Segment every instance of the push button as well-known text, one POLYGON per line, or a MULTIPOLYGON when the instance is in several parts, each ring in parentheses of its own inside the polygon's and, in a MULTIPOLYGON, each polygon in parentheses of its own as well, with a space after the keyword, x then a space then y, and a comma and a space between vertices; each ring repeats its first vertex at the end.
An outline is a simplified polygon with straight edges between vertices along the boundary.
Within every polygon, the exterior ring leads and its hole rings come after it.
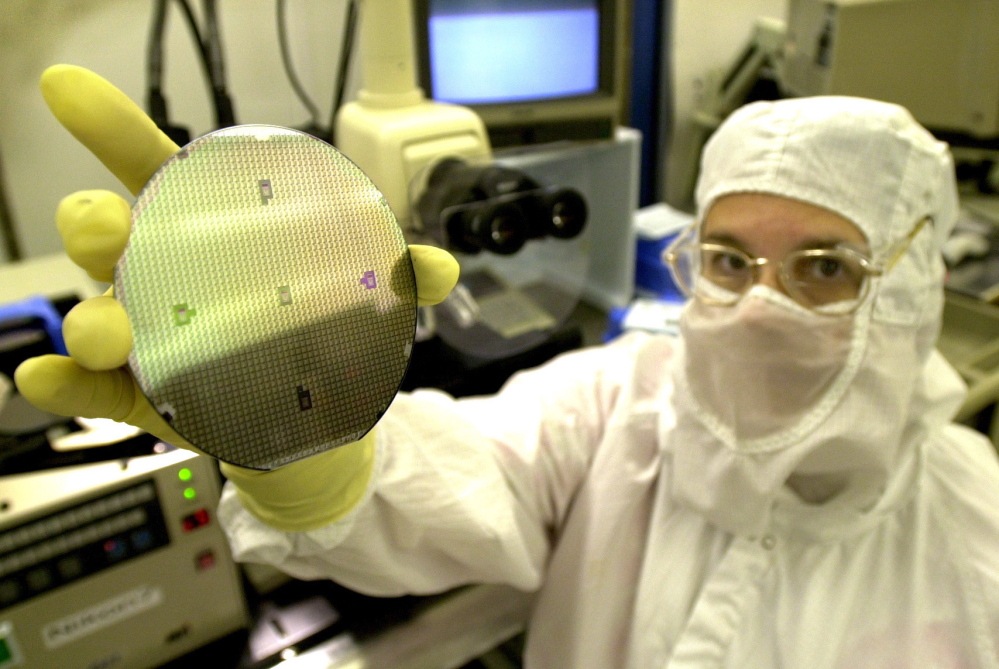
POLYGON ((199 571, 207 570, 215 566, 216 559, 212 550, 208 549, 198 554, 196 558, 196 566, 199 571))
POLYGON ((21 584, 17 581, 12 579, 6 581, 0 582, 0 606, 5 606, 17 600, 21 593, 21 584))
POLYGON ((198 510, 194 513, 187 516, 182 520, 182 525, 184 532, 189 532, 206 525, 210 522, 210 516, 207 509, 203 508, 198 510))

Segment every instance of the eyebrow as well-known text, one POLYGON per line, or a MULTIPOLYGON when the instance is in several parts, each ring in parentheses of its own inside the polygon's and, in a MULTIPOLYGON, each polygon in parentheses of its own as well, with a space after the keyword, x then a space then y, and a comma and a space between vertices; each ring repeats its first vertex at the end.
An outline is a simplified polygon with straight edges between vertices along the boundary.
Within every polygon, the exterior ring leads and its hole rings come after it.
MULTIPOLYGON (((833 238, 807 238, 797 245, 795 250, 832 249, 846 247, 864 255, 870 255, 868 250, 856 244, 845 240, 833 238)), ((742 240, 728 233, 715 233, 701 237, 702 242, 719 244, 736 248, 753 257, 756 257, 749 252, 742 240)))

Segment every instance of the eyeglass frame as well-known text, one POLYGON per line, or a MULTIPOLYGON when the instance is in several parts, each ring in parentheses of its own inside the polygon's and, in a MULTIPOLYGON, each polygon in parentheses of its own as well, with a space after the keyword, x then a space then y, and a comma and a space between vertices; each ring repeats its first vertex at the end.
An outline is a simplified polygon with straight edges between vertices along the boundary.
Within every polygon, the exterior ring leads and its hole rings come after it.
MULTIPOLYGON (((834 313, 824 312, 804 304, 802 306, 819 314, 842 315, 853 313, 860 305, 869 293, 870 279, 887 274, 901 259, 915 238, 927 223, 933 224, 933 216, 927 215, 919 220, 905 237, 897 242, 890 250, 885 261, 878 263, 852 248, 835 248, 838 252, 848 254, 858 260, 865 275, 862 291, 854 301, 853 306, 848 310, 834 313)), ((695 244, 694 239, 700 222, 695 222, 678 235, 662 252, 661 259, 668 267, 676 286, 690 299, 698 299, 707 304, 722 306, 735 306, 749 290, 748 287, 738 294, 738 298, 730 303, 712 299, 697 294, 680 279, 680 273, 676 266, 679 256, 676 249, 687 244, 695 244)), ((767 258, 758 258, 740 249, 722 244, 695 242, 699 249, 710 247, 720 250, 733 250, 749 259, 749 267, 755 278, 750 287, 758 281, 759 268, 774 261, 767 258)), ((786 258, 791 255, 808 257, 809 255, 816 256, 826 253, 829 249, 803 249, 787 254, 777 265, 778 277, 782 287, 791 294, 795 292, 787 287, 787 281, 784 270, 786 258)))

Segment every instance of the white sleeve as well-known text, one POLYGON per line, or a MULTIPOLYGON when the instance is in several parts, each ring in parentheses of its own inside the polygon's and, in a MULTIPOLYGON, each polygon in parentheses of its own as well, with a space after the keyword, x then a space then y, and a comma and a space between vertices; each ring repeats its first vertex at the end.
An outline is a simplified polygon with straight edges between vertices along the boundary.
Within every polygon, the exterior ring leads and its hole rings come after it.
POLYGON ((218 509, 237 560, 271 564, 296 577, 306 579, 330 578, 362 593, 381 596, 436 593, 467 583, 504 583, 527 591, 539 588, 549 551, 576 490, 585 478, 624 379, 630 373, 634 346, 625 343, 569 353, 535 370, 517 373, 496 396, 456 400, 441 392, 428 390, 399 394, 376 428, 376 465, 365 498, 343 520, 310 532, 285 533, 260 523, 242 507, 233 488, 228 483, 218 509))

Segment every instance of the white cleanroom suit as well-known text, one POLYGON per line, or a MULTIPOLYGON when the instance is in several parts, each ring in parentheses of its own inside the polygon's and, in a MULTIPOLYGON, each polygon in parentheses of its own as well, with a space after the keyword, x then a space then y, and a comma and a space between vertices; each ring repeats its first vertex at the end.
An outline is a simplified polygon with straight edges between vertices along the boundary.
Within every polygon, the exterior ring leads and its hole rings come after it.
POLYGON ((737 306, 708 309, 694 300, 685 307, 680 339, 631 334, 607 346, 571 353, 513 378, 497 396, 455 400, 432 390, 399 396, 378 426, 376 467, 364 500, 344 519, 318 530, 289 534, 268 527, 246 511, 230 487, 219 508, 237 559, 273 563, 299 578, 328 578, 377 596, 435 592, 469 582, 499 582, 539 593, 529 626, 525 665, 534 668, 772 668, 999 667, 999 464, 985 437, 950 422, 965 392, 957 373, 932 349, 940 326, 943 270, 938 251, 956 217, 956 191, 948 151, 896 106, 849 98, 813 98, 750 105, 731 115, 705 148, 697 202, 702 215, 725 194, 755 192, 787 197, 834 211, 856 224, 878 262, 927 215, 934 223, 916 235, 898 265, 874 280, 867 298, 848 321, 799 312, 781 295, 752 289, 737 306), (737 337, 744 308, 769 313, 773 337, 737 337), (816 399, 804 404, 768 388, 806 388, 816 399), (746 375, 744 364, 760 356, 773 362, 746 375), (801 369, 817 359, 825 373, 803 374, 801 369))

